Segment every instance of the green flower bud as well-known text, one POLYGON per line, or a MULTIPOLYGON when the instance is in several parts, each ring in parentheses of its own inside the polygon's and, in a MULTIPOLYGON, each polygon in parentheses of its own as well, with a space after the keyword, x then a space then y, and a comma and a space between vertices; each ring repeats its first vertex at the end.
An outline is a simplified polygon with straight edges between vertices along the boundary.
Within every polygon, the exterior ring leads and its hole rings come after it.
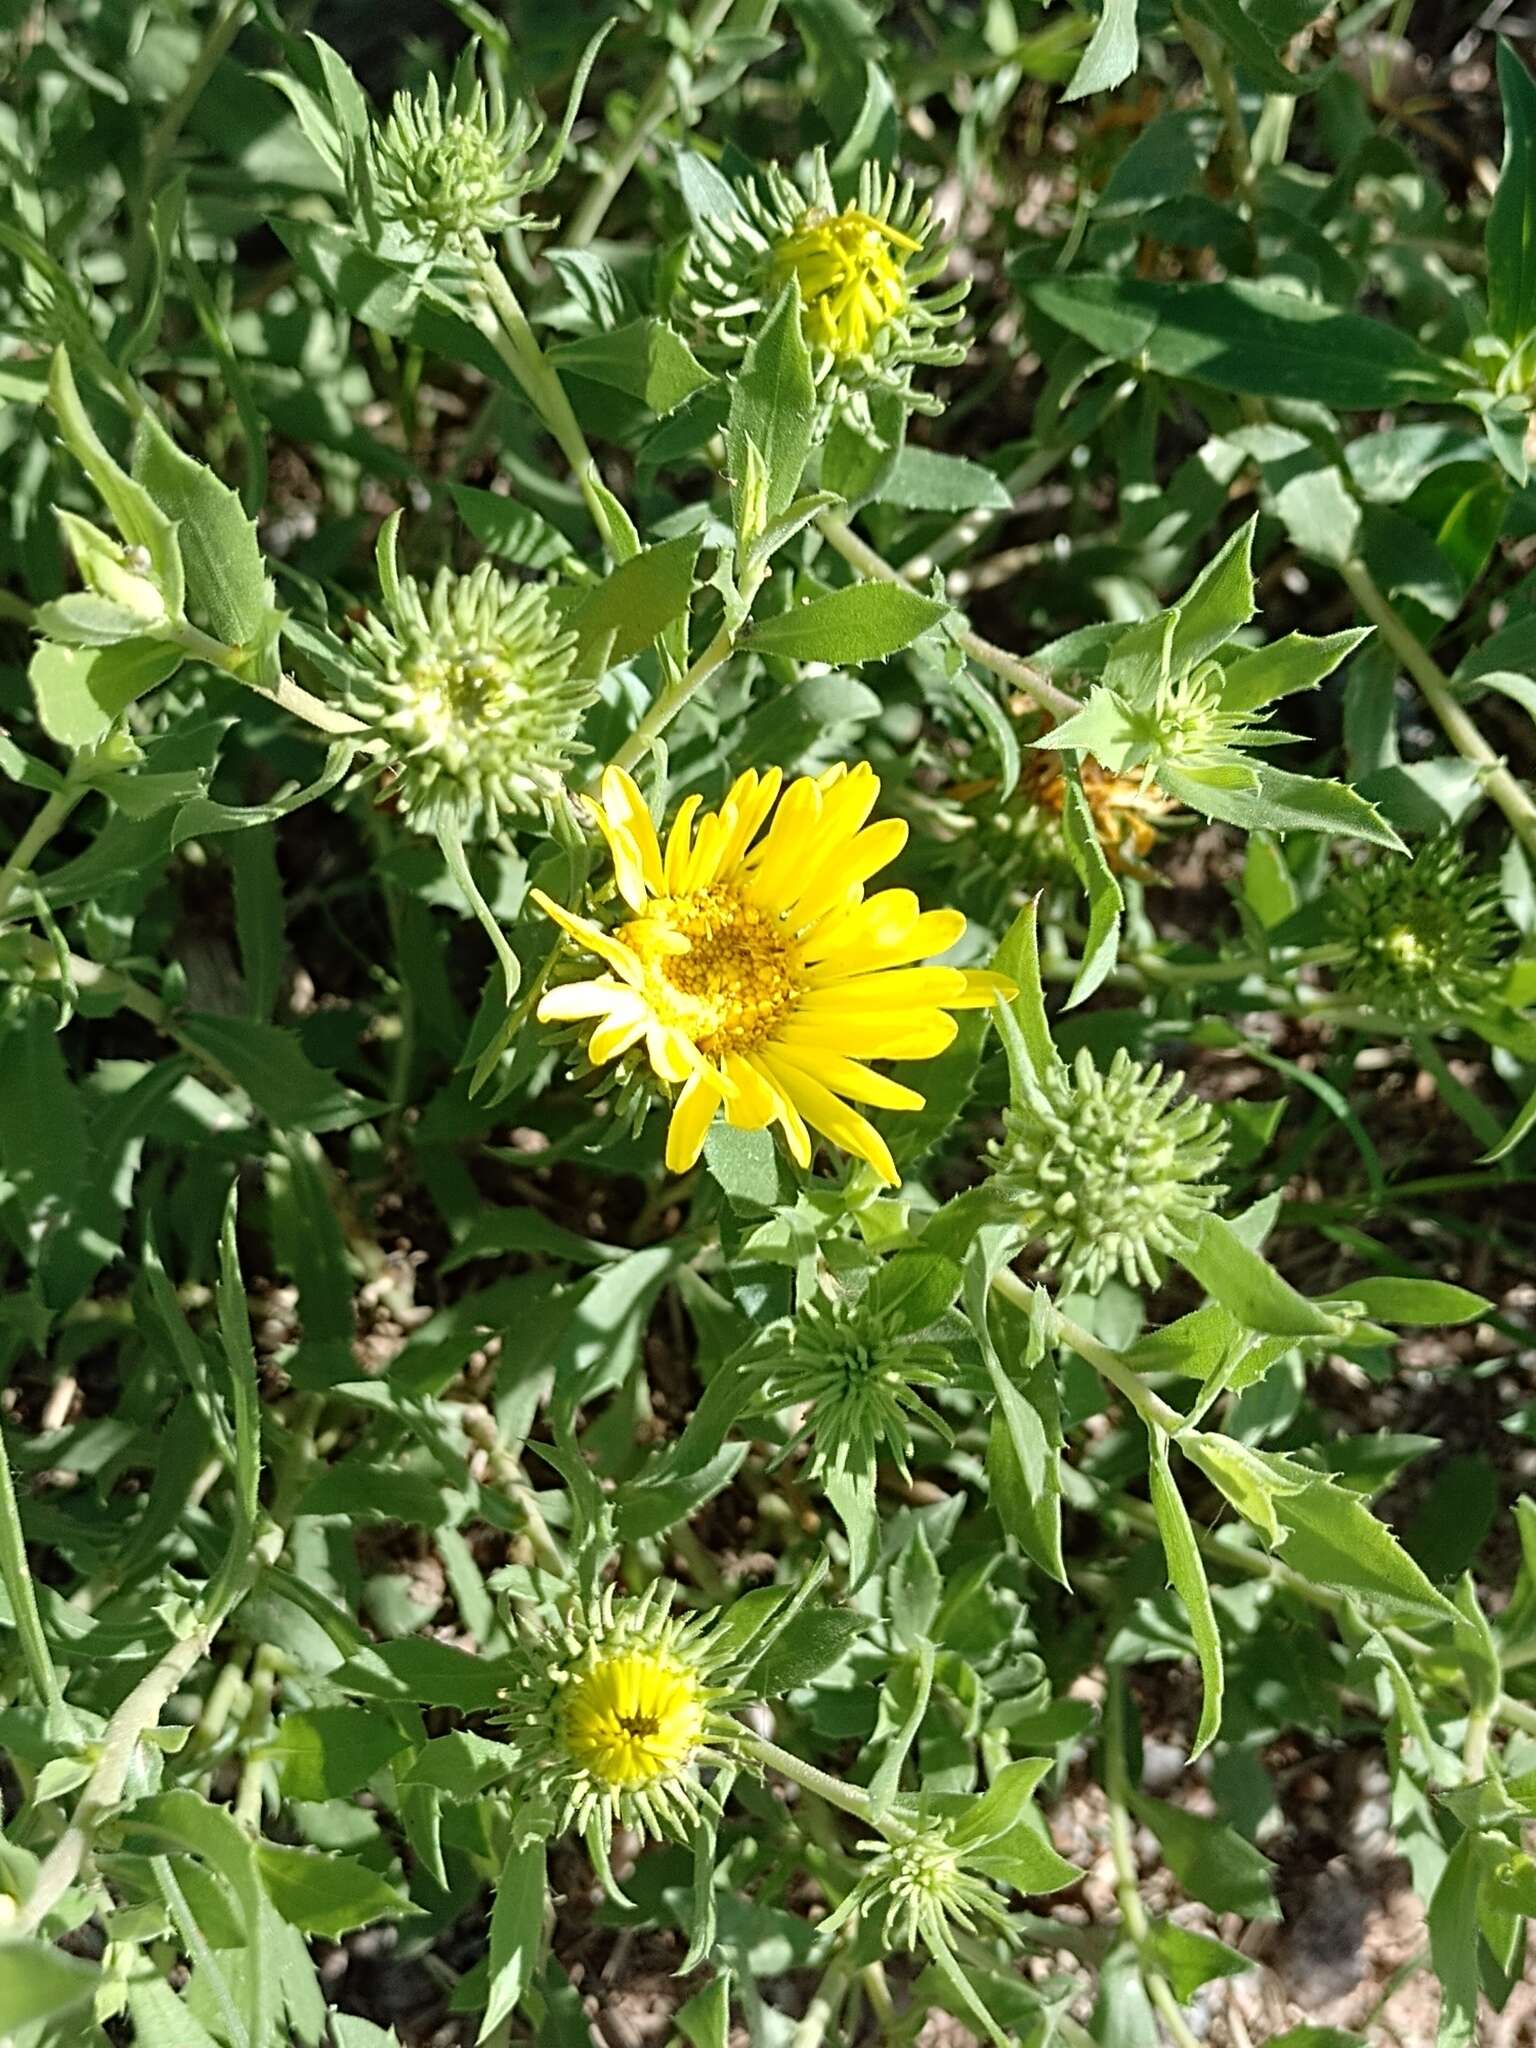
POLYGON ((1330 904, 1331 933, 1349 950, 1336 971, 1340 988, 1366 1004, 1411 1023, 1428 1023, 1483 1004, 1496 995, 1504 973, 1503 960, 1513 938, 1495 875, 1472 868, 1452 835, 1443 834, 1425 843, 1408 864, 1371 857, 1342 878, 1330 904))
POLYGON ((844 1476, 872 1482, 878 1456, 887 1455, 907 1478, 914 1444, 912 1422, 919 1419, 948 1440, 950 1432, 917 1391, 946 1384, 951 1376, 944 1347, 902 1336, 897 1315, 883 1313, 864 1301, 845 1297, 841 1301, 815 1300, 804 1306, 786 1334, 785 1346, 765 1379, 756 1404, 765 1412, 803 1407, 799 1436, 810 1439, 809 1477, 844 1476))
POLYGON ((1211 1105, 1180 1096, 1178 1077, 1165 1079, 1160 1066, 1145 1067, 1120 1048, 1106 1073, 1098 1071, 1085 1048, 1072 1066, 1054 1065, 1006 1115, 1004 1139, 995 1146, 995 1182, 1060 1273, 1062 1285, 1097 1292, 1117 1273, 1130 1284, 1156 1285, 1161 1277, 1158 1261, 1183 1250, 1202 1216, 1226 1191, 1207 1177, 1218 1169, 1228 1146, 1211 1105))
POLYGON ((951 1928, 972 1935, 989 1928, 1007 1932, 1012 1924, 1005 1903, 984 1877, 964 1867, 962 1856, 941 1824, 929 1824, 904 1841, 860 1844, 874 1858, 856 1885, 861 1911, 878 1920, 886 1946, 911 1951, 924 1947, 940 1950, 948 1945, 951 1928))
POLYGON ((477 233, 491 237, 520 222, 519 203, 527 192, 547 180, 548 167, 534 167, 528 154, 542 131, 542 119, 520 101, 509 109, 498 79, 485 84, 462 62, 446 94, 432 77, 421 94, 398 93, 386 121, 373 134, 367 160, 373 201, 382 220, 400 226, 439 252, 477 233))
POLYGON ((494 835, 505 821, 546 811, 558 797, 571 761, 584 750, 574 737, 582 713, 596 695, 595 681, 575 675, 577 636, 562 624, 544 587, 519 583, 484 563, 464 577, 443 569, 429 588, 393 573, 393 528, 381 542, 381 568, 386 561, 384 614, 356 628, 355 650, 371 673, 368 686, 351 705, 388 743, 393 796, 413 827, 430 833, 445 816, 466 837, 494 835))

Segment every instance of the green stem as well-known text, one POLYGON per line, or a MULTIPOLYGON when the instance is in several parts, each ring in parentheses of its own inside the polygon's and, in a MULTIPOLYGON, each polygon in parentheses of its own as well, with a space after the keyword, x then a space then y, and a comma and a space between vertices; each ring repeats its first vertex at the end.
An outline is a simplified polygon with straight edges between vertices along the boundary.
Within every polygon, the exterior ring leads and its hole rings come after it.
MULTIPOLYGON (((1090 1365, 1109 1384, 1119 1391, 1147 1425, 1175 1437, 1187 1427, 1188 1418, 1151 1390, 1119 1354, 1105 1346, 1069 1318, 1052 1309, 1055 1339, 1090 1365)), ((997 1293, 1027 1314, 1032 1310, 1033 1290, 1008 1267, 993 1276, 992 1287, 997 1293)))
MULTIPOLYGON (((576 249, 585 248, 597 234, 609 210, 646 147, 678 103, 672 75, 664 68, 654 79, 636 109, 630 128, 622 143, 605 142, 606 161, 587 189, 564 237, 565 246, 576 249)), ((735 0, 708 0, 690 29, 689 40, 695 55, 728 17, 735 0)))
POLYGON ((821 2048, 843 2005, 854 1970, 854 1963, 846 1949, 840 1947, 826 1970, 803 2017, 792 2036, 790 2048, 821 2048))
POLYGON ((1458 754, 1478 769, 1485 792, 1503 813, 1527 852, 1536 858, 1536 804, 1529 790, 1513 775, 1457 697, 1448 676, 1383 593, 1363 562, 1351 559, 1340 572, 1361 610, 1370 618, 1417 685, 1458 754))
POLYGON ((149 218, 163 169, 190 114, 246 18, 251 0, 229 0, 211 27, 181 91, 168 103, 146 142, 127 273, 135 288, 143 275, 149 218))
POLYGON ((62 1721, 67 1714, 63 1687, 47 1645, 34 1583, 27 1558, 8 1453, 0 1440, 0 1573, 11 1607, 20 1644, 33 1686, 46 1708, 49 1721, 62 1721))
POLYGON ((272 1529, 238 1564, 225 1583, 221 1596, 209 1605, 192 1631, 173 1645, 117 1707, 102 1736, 96 1764, 65 1829, 39 1870, 32 1892, 21 1908, 13 1930, 22 1937, 37 1933, 79 1874, 98 1826, 120 1808, 136 1749, 143 1736, 157 1725, 164 1708, 207 1653, 225 1619, 249 1589, 263 1565, 274 1561, 282 1540, 280 1532, 272 1529))
POLYGON ((1234 77, 1220 38, 1190 18, 1182 6, 1175 6, 1175 14, 1189 47, 1197 59, 1221 114, 1226 132, 1234 186, 1239 200, 1246 205, 1251 196, 1254 175, 1249 135, 1241 110, 1234 77))
POLYGON ((205 633, 184 620, 162 636, 193 658, 203 661, 335 738, 367 735, 369 726, 350 714, 330 706, 284 674, 271 686, 256 681, 246 670, 247 655, 244 650, 233 648, 205 633))
MULTIPOLYGON (((741 1727, 740 1742, 745 1753, 767 1768, 792 1781, 831 1805, 871 1826, 877 1825, 867 1793, 811 1765, 769 1740, 741 1727)), ((888 1823, 881 1831, 892 1832, 888 1823)))
POLYGON ((0 918, 4 914, 18 887, 32 868, 38 855, 62 827, 88 791, 84 784, 67 784, 49 796, 18 843, 11 858, 0 871, 0 918))
POLYGON ((593 522, 610 553, 615 553, 612 517, 600 491, 596 463, 557 372, 548 361, 512 287, 484 236, 475 236, 468 251, 494 323, 481 327, 559 446, 581 490, 593 522))
MULTIPOLYGON (((1042 672, 1016 655, 981 637, 967 623, 950 628, 956 641, 970 657, 1029 698, 1055 720, 1063 721, 1080 708, 1076 700, 1054 686, 1042 672)), ((864 576, 908 587, 908 579, 858 536, 845 522, 825 512, 814 521, 821 534, 837 553, 864 576)))
POLYGON ((668 688, 662 690, 613 757, 612 765, 630 772, 643 759, 651 744, 672 722, 706 680, 719 669, 734 651, 735 635, 723 625, 708 645, 683 676, 668 688))

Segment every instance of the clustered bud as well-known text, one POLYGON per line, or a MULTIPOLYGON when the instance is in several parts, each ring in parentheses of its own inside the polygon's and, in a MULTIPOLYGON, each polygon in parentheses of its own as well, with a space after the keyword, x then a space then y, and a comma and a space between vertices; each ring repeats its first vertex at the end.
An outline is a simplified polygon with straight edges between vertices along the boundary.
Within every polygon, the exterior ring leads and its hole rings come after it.
MULTIPOLYGON (((574 738, 581 715, 597 694, 593 679, 576 675, 578 636, 562 623, 542 586, 519 583, 484 562, 464 577, 443 569, 429 588, 386 569, 384 612, 356 627, 354 648, 368 671, 368 684, 353 706, 388 743, 393 797, 412 826, 430 832, 446 821, 468 836, 494 835, 506 821, 546 811, 559 795, 572 759, 582 750, 574 738)), ((393 533, 381 545, 381 568, 392 553, 393 533)))
POLYGON ((1407 865, 1373 858, 1350 870, 1340 881, 1329 908, 1333 934, 1348 951, 1336 972, 1342 988, 1350 995, 1402 1021, 1421 1025, 1483 1004, 1496 995, 1512 934, 1495 875, 1472 868, 1452 835, 1440 835, 1426 843, 1407 865))
POLYGON ((1085 1048, 1070 1067, 1057 1063, 1032 1080, 1023 1100, 1007 1112, 1003 1141, 995 1147, 995 1183, 1057 1269, 1063 1286, 1097 1292, 1116 1274, 1131 1284, 1158 1284, 1159 1261, 1185 1248, 1201 1217, 1226 1191, 1210 1180, 1228 1149, 1211 1105, 1181 1095, 1178 1077, 1164 1078, 1161 1066, 1143 1066, 1120 1047, 1106 1073, 1097 1069, 1085 1048))
POLYGON ((387 119, 375 129, 361 161, 366 171, 366 198, 381 218, 441 254, 475 235, 494 236, 514 225, 526 225, 519 208, 524 195, 546 182, 553 165, 534 166, 528 155, 544 127, 538 113, 520 100, 509 105, 498 78, 483 83, 468 63, 461 63, 447 92, 431 77, 422 93, 397 93, 387 119))

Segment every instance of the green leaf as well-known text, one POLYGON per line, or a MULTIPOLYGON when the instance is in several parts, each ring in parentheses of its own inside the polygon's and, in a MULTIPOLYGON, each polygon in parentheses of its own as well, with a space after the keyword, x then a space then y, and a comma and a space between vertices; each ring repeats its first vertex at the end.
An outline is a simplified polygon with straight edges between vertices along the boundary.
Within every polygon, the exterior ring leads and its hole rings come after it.
POLYGON ((396 1921, 421 1913, 401 1890, 387 1883, 360 1858, 261 1841, 256 1844, 256 1862, 268 1894, 282 1918, 305 1933, 335 1940, 345 1933, 384 1918, 396 1921))
POLYGON ((572 546, 562 533, 539 514, 514 497, 458 484, 448 486, 454 505, 475 536, 489 552, 535 571, 554 567, 571 556, 572 546))
POLYGON ((256 1862, 256 1842, 227 1808, 215 1806, 189 1789, 179 1788, 140 1801, 126 1816, 126 1827, 160 1838, 197 1857, 229 1887, 246 1939, 243 1977, 246 2032, 252 2048, 266 2039, 278 1988, 266 1954, 265 1899, 256 1862))
POLYGON ((432 1707, 456 1707, 467 1712, 491 1710, 498 1702, 503 1680, 493 1664, 433 1639, 423 1638, 376 1644, 352 1657, 334 1675, 335 1683, 345 1690, 368 1697, 432 1707))
MULTIPOLYGON (((1330 72, 1331 65, 1320 66, 1301 76, 1291 71, 1281 60, 1274 43, 1237 0, 1186 0, 1191 13, 1219 35, 1227 53, 1266 93, 1293 96, 1314 90, 1330 72)), ((1281 48, 1294 31, 1288 18, 1281 32, 1281 48)))
POLYGON ((1291 632, 1257 650, 1242 653, 1224 668, 1221 693, 1222 709, 1231 712, 1253 712, 1286 695, 1313 688, 1370 636, 1370 629, 1352 629, 1319 638, 1291 632))
POLYGON ((1505 120, 1505 151, 1498 184, 1488 215, 1485 234, 1490 322, 1495 334, 1516 347, 1536 328, 1536 152, 1536 85, 1513 44, 1501 38, 1497 45, 1497 73, 1505 120))
POLYGON ((1278 1554, 1304 1578, 1323 1589, 1351 1593, 1419 1618, 1454 1622, 1456 1611, 1450 1601, 1438 1591, 1388 1528, 1376 1518, 1358 1493, 1321 1479, 1310 1487, 1276 1496, 1276 1512, 1285 1534, 1278 1554))
POLYGON ((699 362, 681 335, 664 321, 648 317, 554 347, 549 356, 559 368, 618 389, 643 402, 657 418, 668 416, 699 390, 715 381, 699 362))
POLYGON ((1275 1505, 1277 1494, 1301 1492, 1309 1482, 1305 1473, 1276 1457, 1254 1451, 1240 1442, 1211 1431, 1190 1432, 1180 1440, 1180 1449, 1205 1474, 1240 1515, 1260 1531, 1272 1546, 1280 1544, 1282 1532, 1275 1505))
POLYGON ((265 566, 254 523, 247 517, 237 493, 178 448, 151 412, 140 415, 133 453, 133 475, 176 526, 186 575, 185 603, 192 622, 231 648, 251 647, 260 639, 268 612, 265 566))
POLYGON ((178 649, 150 640, 132 640, 105 647, 68 647, 44 641, 35 649, 28 670, 42 727, 57 744, 76 749, 92 745, 104 737, 127 707, 178 669, 185 658, 178 649))
POLYGON ((621 565, 573 611, 570 621, 579 635, 578 668, 595 661, 611 638, 608 660, 617 665, 646 649, 666 628, 686 613, 693 587, 693 569, 701 541, 697 533, 681 535, 645 550, 621 565))
POLYGON ((220 1015, 192 1013, 178 1020, 178 1035, 233 1079, 248 1094, 256 1107, 276 1125, 315 1131, 335 1130, 355 1124, 371 1113, 372 1105, 310 1062, 293 1031, 266 1023, 220 1015))
MULTIPOLYGON (((1228 643, 1254 616, 1256 604, 1252 563, 1252 547, 1257 517, 1246 522, 1206 565, 1173 610, 1171 631, 1166 644, 1166 659, 1170 673, 1181 675, 1228 643)), ((1105 674, 1112 683, 1115 679, 1113 658, 1105 674)))
POLYGON ((231 1184, 225 1206, 219 1244, 219 1265, 216 1300, 219 1333, 229 1377, 229 1403, 233 1423, 235 1496, 237 1512, 230 1538, 230 1562, 242 1563, 258 1517, 261 1459, 258 1373, 250 1325, 250 1307, 240 1268, 236 1236, 238 1183, 231 1184))
POLYGON ((1188 1512, 1169 1468, 1167 1441, 1156 1428, 1149 1433, 1149 1462, 1151 1497, 1171 1582, 1184 1606, 1195 1642, 1203 1684, 1202 1710, 1190 1758, 1193 1763, 1219 1731, 1224 1685, 1224 1664, 1221 1640, 1206 1573, 1188 1512))
POLYGON ((1430 1960, 1441 1989, 1442 2003, 1435 2048, 1475 2048, 1480 1984, 1478 1960, 1479 1935, 1478 1908, 1481 1881, 1477 1835, 1469 1831, 1461 1836, 1450 1853, 1428 1906, 1430 1960))
POLYGON ((1188 1895, 1218 1912, 1234 1912, 1250 1919, 1271 1919, 1280 1916, 1273 1892, 1273 1866, 1250 1842, 1224 1823, 1138 1792, 1130 1796, 1137 1818, 1154 1834, 1162 1848, 1169 1868, 1188 1895))
POLYGON ((912 509, 955 513, 974 509, 1009 510, 1013 499, 1002 481, 991 469, 971 460, 908 444, 901 449, 880 491, 881 502, 912 509))
POLYGON ((1158 776, 1163 790, 1204 815, 1254 831, 1319 831, 1335 837, 1354 837, 1399 853, 1408 851, 1398 833, 1367 800, 1346 784, 1280 770, 1267 763, 1246 762, 1238 776, 1222 769, 1187 771, 1160 767, 1158 776))
POLYGON ((1027 300, 1056 322, 1121 361, 1246 396, 1299 398, 1348 409, 1372 410, 1409 400, 1446 400, 1456 395, 1462 373, 1423 350, 1405 329, 1319 303, 1278 287, 1234 278, 1220 283, 1165 283, 1128 277, 1083 275, 1068 279, 1019 279, 1027 300))
POLYGON ((1253 1968, 1252 1959, 1213 1937, 1179 1925, 1165 1918, 1153 1921, 1144 1940, 1143 1951, 1169 1981, 1180 2004, 1188 2004, 1203 1984, 1218 1978, 1244 1975, 1253 1968))
POLYGON ((428 1785, 457 1800, 471 1799, 509 1773, 515 1760, 513 1749, 504 1741, 494 1741, 462 1729, 426 1742, 400 1780, 403 1786, 428 1785))
POLYGON ((1069 103, 1097 92, 1112 90, 1132 75, 1138 60, 1137 0, 1102 0, 1098 24, 1069 84, 1061 96, 1069 103))
POLYGON ((1369 1276, 1349 1283, 1348 1298, 1361 1304, 1367 1316, 1386 1323, 1410 1326, 1445 1326, 1477 1319, 1493 1305, 1483 1296, 1456 1285, 1427 1279, 1369 1276))
POLYGON ((691 1998, 675 2013, 675 2024, 689 2048, 728 2048, 730 2021, 730 1973, 722 1973, 691 1998))
POLYGON ((66 350, 56 349, 49 370, 48 401, 64 440, 107 506, 123 540, 131 547, 141 547, 149 557, 152 578, 171 617, 178 617, 184 604, 185 588, 181 551, 175 524, 160 508, 151 493, 123 470, 99 440, 81 401, 66 350))
POLYGON ((770 1701, 809 1682, 841 1659, 851 1645, 869 1626, 868 1618, 848 1610, 820 1607, 804 1612, 790 1630, 779 1636, 751 1673, 753 1697, 770 1701))
POLYGON ((542 1932, 546 1893, 546 1856, 542 1842, 511 1849, 501 1870, 496 1887, 490 1933, 489 1962, 490 1975, 486 2011, 477 2039, 482 2042, 513 2013, 530 1982, 542 1932))
POLYGON ((1294 1337, 1337 1337, 1346 1326, 1338 1316, 1303 1298, 1262 1256, 1245 1244, 1228 1222, 1210 1212, 1200 1220, 1194 1240, 1178 1254, 1180 1261, 1212 1297, 1255 1332, 1294 1337))
POLYGON ((796 496, 812 445, 815 393, 808 348, 804 339, 798 286, 791 281, 751 341, 733 390, 727 430, 727 456, 732 483, 735 526, 743 551, 796 496), (753 466, 748 444, 762 465, 765 495, 756 524, 746 517, 745 485, 753 466))
POLYGON ((8 2037, 24 2027, 68 2012, 90 1999, 102 1979, 98 1965, 66 1953, 43 1941, 10 1936, 0 1938, 0 2037, 8 2037))
POLYGON ((833 592, 754 625, 744 643, 758 653, 846 666, 882 659, 902 649, 948 614, 948 605, 894 584, 871 581, 833 592))
POLYGON ((1088 896, 1089 930, 1082 944, 1081 963, 1065 1005, 1072 1009, 1097 991, 1116 964, 1124 902, 1122 889, 1110 866, 1082 786, 1080 767, 1075 760, 1062 758, 1063 793, 1062 825, 1069 859, 1088 896))
POLYGON ((257 1753, 274 1766, 283 1797, 314 1802, 351 1796, 391 1758, 408 1746, 409 1739, 389 1717, 358 1707, 321 1707, 283 1715, 271 1739, 257 1753))

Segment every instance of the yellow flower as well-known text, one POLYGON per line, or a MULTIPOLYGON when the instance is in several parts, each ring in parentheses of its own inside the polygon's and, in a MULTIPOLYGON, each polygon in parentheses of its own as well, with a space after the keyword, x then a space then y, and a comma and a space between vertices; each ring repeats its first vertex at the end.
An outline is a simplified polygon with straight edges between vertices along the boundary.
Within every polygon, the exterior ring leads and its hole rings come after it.
POLYGON ((1013 987, 999 975, 921 963, 949 950, 965 931, 965 916, 952 909, 923 911, 911 891, 890 887, 865 898, 864 884, 899 853, 908 834, 900 820, 867 824, 880 788, 872 767, 838 765, 818 777, 801 777, 782 791, 779 770, 739 776, 718 811, 701 813, 699 796, 685 800, 662 848, 641 794, 627 773, 608 768, 593 812, 610 848, 618 890, 633 917, 609 931, 533 892, 541 907, 613 973, 551 989, 539 1004, 541 1020, 596 1020, 587 1048, 594 1063, 611 1061, 642 1043, 653 1072, 676 1094, 665 1156, 674 1173, 694 1164, 718 1110, 738 1130, 781 1126, 796 1162, 810 1166, 812 1128, 869 1164, 889 1186, 900 1179, 885 1140, 852 1103, 897 1110, 922 1109, 924 1098, 864 1064, 871 1059, 925 1060, 943 1051, 956 1034, 952 1010, 986 1006, 1013 987))
POLYGON ((843 360, 866 354, 874 334, 905 307, 908 299, 904 257, 921 252, 922 242, 852 204, 836 215, 816 206, 805 213, 792 234, 773 247, 769 275, 775 296, 793 277, 798 281, 803 309, 803 326, 808 344, 843 360))
POLYGON ((640 1647, 611 1655, 573 1679, 561 1704, 561 1740, 571 1762, 607 1788, 630 1789, 651 1784, 686 1767, 705 1740, 707 1695, 693 1671, 669 1657, 640 1647))

